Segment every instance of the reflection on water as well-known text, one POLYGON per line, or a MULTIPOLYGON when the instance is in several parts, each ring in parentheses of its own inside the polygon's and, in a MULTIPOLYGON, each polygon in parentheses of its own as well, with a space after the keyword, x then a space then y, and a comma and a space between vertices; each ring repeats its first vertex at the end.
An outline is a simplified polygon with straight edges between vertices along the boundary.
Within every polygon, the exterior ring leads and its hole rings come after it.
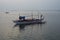
POLYGON ((42 25, 44 24, 35 24, 27 25, 21 25, 15 24, 13 28, 18 27, 20 32, 25 30, 25 27, 27 26, 31 26, 32 25, 33 28, 33 25, 37 25, 39 28, 39 25, 42 30, 42 25))
POLYGON ((24 30, 25 26, 26 25, 19 25, 19 28, 20 30, 24 30))
POLYGON ((38 40, 41 39, 42 40, 42 27, 44 24, 35 24, 35 25, 17 25, 15 24, 14 26, 15 29, 17 27, 19 28, 19 32, 20 32, 20 34, 19 33, 17 37, 20 37, 18 39, 21 39, 21 40, 35 40, 36 39, 37 40, 38 39, 38 40), (16 25, 16 26, 15 25, 16 25), (19 36, 20 35, 20 36, 19 36), (41 37, 41 38, 40 38, 41 37))
POLYGON ((19 31, 25 30, 25 26, 27 25, 19 25, 15 24, 14 27, 18 27, 17 26, 19 27, 19 31))

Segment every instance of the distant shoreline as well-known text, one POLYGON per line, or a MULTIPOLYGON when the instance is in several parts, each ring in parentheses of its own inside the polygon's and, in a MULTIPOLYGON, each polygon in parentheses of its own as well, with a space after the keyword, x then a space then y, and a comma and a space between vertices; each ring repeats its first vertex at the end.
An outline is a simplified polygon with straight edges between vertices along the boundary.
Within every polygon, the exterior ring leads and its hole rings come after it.
POLYGON ((8 11, 6 12, 17 11, 60 11, 60 10, 0 10, 0 12, 5 12, 8 11))

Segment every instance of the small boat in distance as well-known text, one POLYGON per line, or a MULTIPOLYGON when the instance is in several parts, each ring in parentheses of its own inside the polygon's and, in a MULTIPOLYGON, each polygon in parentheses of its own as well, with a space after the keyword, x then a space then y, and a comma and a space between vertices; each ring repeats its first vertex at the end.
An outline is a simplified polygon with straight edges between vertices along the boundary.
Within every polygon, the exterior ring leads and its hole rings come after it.
POLYGON ((5 12, 7 14, 10 12, 5 12))
MULTIPOLYGON (((41 13, 40 19, 30 18, 32 19, 25 19, 25 16, 19 16, 19 20, 12 21, 18 25, 25 25, 36 24, 45 24, 46 22, 46 20, 45 22, 42 14, 41 13)), ((39 17, 39 16, 38 15, 38 17, 39 17)))

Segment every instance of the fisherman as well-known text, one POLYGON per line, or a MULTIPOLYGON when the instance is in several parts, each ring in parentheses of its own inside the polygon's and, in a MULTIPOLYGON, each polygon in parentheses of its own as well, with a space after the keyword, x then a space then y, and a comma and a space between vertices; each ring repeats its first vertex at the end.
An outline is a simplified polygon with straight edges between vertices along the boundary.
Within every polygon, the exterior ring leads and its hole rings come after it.
POLYGON ((43 17, 42 13, 40 17, 42 20, 42 15, 43 17))
POLYGON ((44 20, 43 15, 41 13, 40 20, 40 21, 44 20))

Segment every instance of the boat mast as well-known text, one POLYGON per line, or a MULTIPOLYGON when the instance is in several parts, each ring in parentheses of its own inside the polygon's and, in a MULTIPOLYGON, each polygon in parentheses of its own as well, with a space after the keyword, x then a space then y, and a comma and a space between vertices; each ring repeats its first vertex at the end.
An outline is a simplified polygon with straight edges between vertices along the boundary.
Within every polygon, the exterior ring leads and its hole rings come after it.
POLYGON ((20 13, 19 11, 19 16, 17 17, 20 17, 20 13))
POLYGON ((33 9, 31 14, 32 20, 33 18, 33 9))
POLYGON ((38 20, 39 18, 39 10, 38 12, 38 20))

